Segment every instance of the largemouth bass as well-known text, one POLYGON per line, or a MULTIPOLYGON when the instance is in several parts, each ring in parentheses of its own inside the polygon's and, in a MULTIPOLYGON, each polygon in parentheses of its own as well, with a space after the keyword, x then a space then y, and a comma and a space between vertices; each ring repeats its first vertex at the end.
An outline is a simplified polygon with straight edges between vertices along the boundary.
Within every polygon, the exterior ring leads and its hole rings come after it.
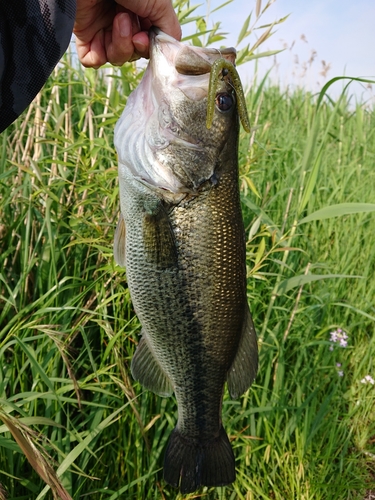
POLYGON ((142 326, 142 335, 131 364, 132 376, 146 388, 162 396, 170 396, 174 391, 178 405, 178 422, 170 437, 165 456, 164 479, 183 493, 193 492, 201 486, 219 486, 235 481, 235 458, 221 419, 223 391, 226 381, 231 397, 236 398, 247 390, 255 378, 258 360, 256 335, 248 306, 246 292, 245 240, 240 204, 238 180, 238 150, 239 120, 232 72, 225 69, 213 79, 214 90, 209 129, 206 124, 210 75, 212 67, 219 58, 224 58, 227 67, 234 67, 235 49, 217 50, 186 46, 160 31, 152 30, 150 36, 150 61, 140 84, 129 97, 126 108, 115 128, 115 144, 118 152, 121 214, 115 237, 115 258, 118 264, 126 267, 128 284, 134 308, 142 326))

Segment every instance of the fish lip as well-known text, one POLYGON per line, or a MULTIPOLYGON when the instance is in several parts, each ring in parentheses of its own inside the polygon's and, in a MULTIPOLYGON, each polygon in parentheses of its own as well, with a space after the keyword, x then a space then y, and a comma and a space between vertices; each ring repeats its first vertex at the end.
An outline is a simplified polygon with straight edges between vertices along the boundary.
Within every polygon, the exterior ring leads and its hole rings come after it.
POLYGON ((152 48, 155 43, 157 43, 156 38, 173 43, 174 42, 178 44, 182 44, 178 40, 167 34, 157 27, 156 26, 152 26, 149 31, 149 36, 151 48, 152 48))
MULTIPOLYGON (((149 36, 151 47, 152 45, 161 41, 166 41, 180 45, 185 46, 184 44, 171 36, 162 31, 161 29, 155 26, 152 26, 149 31, 149 36)), ((238 53, 234 47, 228 47, 221 49, 210 47, 198 47, 192 45, 188 47, 193 50, 197 50, 200 52, 216 56, 220 55, 225 56, 235 55, 238 53)))
POLYGON ((237 54, 235 47, 229 47, 221 49, 209 47, 199 47, 191 45, 187 46, 181 42, 164 32, 159 28, 155 26, 152 26, 149 31, 150 47, 150 52, 155 57, 155 51, 160 50, 162 51, 161 46, 164 41, 179 48, 187 47, 205 59, 211 66, 217 58, 222 57, 230 61, 234 64, 237 54))

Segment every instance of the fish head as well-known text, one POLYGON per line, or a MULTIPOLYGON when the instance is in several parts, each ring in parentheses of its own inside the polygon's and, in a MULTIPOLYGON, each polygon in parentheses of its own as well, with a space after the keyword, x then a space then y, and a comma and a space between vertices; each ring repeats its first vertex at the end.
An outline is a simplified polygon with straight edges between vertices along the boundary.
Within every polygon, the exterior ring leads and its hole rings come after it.
POLYGON ((115 143, 119 157, 119 174, 127 169, 134 177, 150 187, 164 193, 165 198, 178 198, 187 193, 195 194, 208 182, 217 183, 219 179, 223 152, 230 144, 236 158, 239 124, 235 90, 229 74, 224 70, 215 78, 213 119, 209 129, 206 124, 211 69, 217 59, 224 59, 234 65, 236 56, 235 48, 229 48, 222 50, 185 45, 157 29, 153 28, 150 32, 150 61, 140 84, 129 97, 126 107, 115 129, 115 143))

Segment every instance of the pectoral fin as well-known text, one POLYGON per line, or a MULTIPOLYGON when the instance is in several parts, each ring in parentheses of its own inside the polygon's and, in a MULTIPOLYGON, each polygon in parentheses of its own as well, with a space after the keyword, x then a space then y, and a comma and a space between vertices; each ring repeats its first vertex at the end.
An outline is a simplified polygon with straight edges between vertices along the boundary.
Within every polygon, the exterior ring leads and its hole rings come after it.
POLYGON ((258 350, 256 334, 249 308, 247 306, 247 311, 244 320, 241 337, 236 356, 228 372, 227 381, 228 387, 231 397, 235 399, 245 392, 250 387, 256 376, 258 365, 258 350))
POLYGON ((150 263, 154 264, 158 269, 163 269, 177 265, 177 250, 173 230, 166 210, 160 201, 159 204, 151 210, 145 211, 143 222, 143 242, 147 257, 150 263))
POLYGON ((143 334, 132 360, 131 365, 131 370, 133 378, 141 383, 143 387, 161 396, 166 397, 172 395, 173 389, 169 379, 163 370, 148 344, 147 335, 143 334))
POLYGON ((116 262, 119 266, 125 267, 125 239, 126 231, 125 222, 122 214, 120 213, 119 219, 115 233, 114 240, 114 258, 116 262))

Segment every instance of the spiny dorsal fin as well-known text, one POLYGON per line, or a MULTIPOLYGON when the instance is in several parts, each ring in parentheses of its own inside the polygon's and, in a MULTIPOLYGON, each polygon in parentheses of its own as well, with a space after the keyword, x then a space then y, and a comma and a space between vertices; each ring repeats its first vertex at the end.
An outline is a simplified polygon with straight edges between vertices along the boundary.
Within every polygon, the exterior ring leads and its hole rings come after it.
POLYGON ((247 307, 247 311, 245 315, 241 337, 236 356, 228 372, 227 381, 229 392, 232 398, 237 398, 242 394, 250 387, 256 376, 258 365, 258 350, 256 333, 249 308, 247 307))
POLYGON ((143 387, 161 396, 166 397, 170 396, 173 392, 173 389, 169 379, 161 367, 150 347, 147 340, 147 335, 142 331, 143 334, 131 362, 131 370, 133 378, 141 383, 143 387))

